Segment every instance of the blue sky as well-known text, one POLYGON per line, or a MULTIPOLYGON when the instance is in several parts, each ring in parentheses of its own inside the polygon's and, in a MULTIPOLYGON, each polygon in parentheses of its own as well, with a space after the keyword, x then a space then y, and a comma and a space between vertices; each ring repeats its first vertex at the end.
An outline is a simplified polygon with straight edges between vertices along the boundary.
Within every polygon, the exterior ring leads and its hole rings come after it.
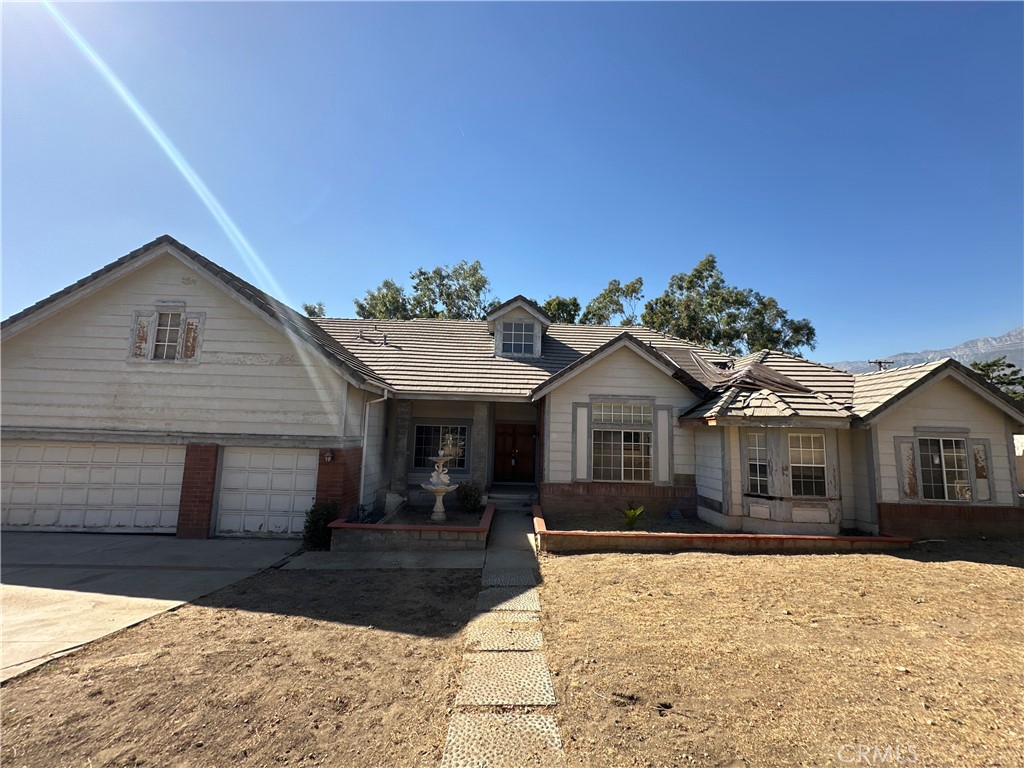
POLYGON ((216 196, 275 279, 268 285, 253 271, 172 163, 42 5, 3 3, 2 205, 3 315, 8 316, 165 232, 294 305, 323 299, 330 315, 352 316, 352 299, 389 277, 404 281, 416 267, 481 259, 497 297, 577 295, 584 304, 613 279, 644 278, 647 299, 662 293, 671 276, 714 252, 728 282, 774 295, 792 316, 812 319, 819 337, 815 360, 853 359, 950 344, 1006 331, 1024 322, 1024 9, 1021 3, 703 4, 74 3, 56 6, 125 84, 216 196))

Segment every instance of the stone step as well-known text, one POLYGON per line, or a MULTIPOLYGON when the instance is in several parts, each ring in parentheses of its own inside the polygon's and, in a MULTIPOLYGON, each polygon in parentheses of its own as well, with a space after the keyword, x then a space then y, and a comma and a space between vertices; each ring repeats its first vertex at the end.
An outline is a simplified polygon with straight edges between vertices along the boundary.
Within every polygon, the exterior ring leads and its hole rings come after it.
POLYGON ((534 714, 481 714, 455 713, 451 721, 440 768, 522 768, 527 765, 536 768, 562 768, 566 763, 556 721, 553 716, 534 714))
POLYGON ((455 703, 457 707, 480 706, 554 706, 556 702, 552 679, 542 652, 491 652, 467 653, 465 659, 468 664, 455 703))

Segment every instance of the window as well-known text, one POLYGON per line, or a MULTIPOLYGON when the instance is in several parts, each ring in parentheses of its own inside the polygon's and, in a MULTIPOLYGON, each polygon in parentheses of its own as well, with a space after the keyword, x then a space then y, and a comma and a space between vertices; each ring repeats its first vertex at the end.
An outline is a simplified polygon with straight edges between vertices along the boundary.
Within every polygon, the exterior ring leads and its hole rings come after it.
POLYGON ((158 304, 153 310, 139 310, 134 313, 130 337, 129 359, 194 363, 198 363, 202 332, 205 320, 205 313, 186 313, 184 302, 167 302, 158 304))
POLYGON ((156 335, 153 347, 153 359, 172 360, 177 357, 178 342, 180 334, 182 316, 180 312, 159 312, 157 316, 156 335))
POLYGON ((826 497, 824 435, 818 434, 790 433, 789 438, 789 449, 792 491, 792 496, 813 496, 826 497))
POLYGON ((652 478, 653 406, 648 403, 594 403, 592 407, 592 421, 595 426, 592 437, 593 480, 598 481, 650 482, 652 478), (647 429, 635 429, 639 425, 647 429))
POLYGON ((415 431, 413 467, 433 469, 434 465, 433 457, 437 456, 446 437, 451 435, 456 444, 463 448, 462 455, 447 463, 448 469, 466 469, 468 452, 467 447, 468 427, 464 425, 416 425, 415 431))
POLYGON ((502 329, 501 350, 502 354, 535 355, 535 324, 531 321, 512 320, 503 322, 502 329))
POLYGON ((968 473, 966 440, 959 438, 919 438, 918 445, 921 462, 921 489, 923 498, 933 500, 953 500, 968 501, 972 499, 971 485, 968 473))
POLYGON ((768 479, 767 436, 765 432, 747 432, 748 485, 748 493, 762 495, 768 495, 768 479))

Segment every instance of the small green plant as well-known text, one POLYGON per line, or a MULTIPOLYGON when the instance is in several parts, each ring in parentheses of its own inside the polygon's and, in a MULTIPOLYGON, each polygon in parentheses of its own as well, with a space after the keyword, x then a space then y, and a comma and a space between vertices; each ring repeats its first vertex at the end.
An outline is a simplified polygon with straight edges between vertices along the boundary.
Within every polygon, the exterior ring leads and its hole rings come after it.
POLYGON ((644 511, 644 505, 637 506, 631 501, 628 506, 624 511, 626 529, 634 530, 640 517, 644 511))
POLYGON ((331 532, 327 525, 338 517, 338 508, 336 503, 332 501, 326 502, 317 502, 306 512, 303 536, 304 547, 309 550, 326 550, 330 549, 331 532))
POLYGON ((483 497, 483 493, 480 487, 471 483, 462 483, 456 490, 456 499, 460 507, 467 512, 474 512, 480 507, 483 497))

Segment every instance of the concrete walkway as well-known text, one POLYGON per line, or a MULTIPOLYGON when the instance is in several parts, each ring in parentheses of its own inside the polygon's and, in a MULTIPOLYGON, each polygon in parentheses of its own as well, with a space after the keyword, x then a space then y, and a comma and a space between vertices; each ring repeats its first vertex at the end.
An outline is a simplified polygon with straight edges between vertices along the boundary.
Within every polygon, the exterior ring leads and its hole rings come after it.
POLYGON ((235 539, 183 540, 168 536, 56 533, 4 532, 1 539, 0 576, 2 583, 2 666, 0 680, 6 680, 101 637, 188 602, 276 564, 301 546, 298 540, 235 539))
POLYGON ((526 765, 558 768, 566 765, 555 717, 531 709, 555 706, 556 701, 550 673, 544 658, 538 592, 539 570, 533 539, 532 514, 520 511, 496 512, 486 550, 477 605, 480 614, 468 626, 464 674, 456 701, 456 711, 450 723, 441 768, 519 768, 526 765), (511 705, 523 710, 512 713, 505 711, 511 705))

